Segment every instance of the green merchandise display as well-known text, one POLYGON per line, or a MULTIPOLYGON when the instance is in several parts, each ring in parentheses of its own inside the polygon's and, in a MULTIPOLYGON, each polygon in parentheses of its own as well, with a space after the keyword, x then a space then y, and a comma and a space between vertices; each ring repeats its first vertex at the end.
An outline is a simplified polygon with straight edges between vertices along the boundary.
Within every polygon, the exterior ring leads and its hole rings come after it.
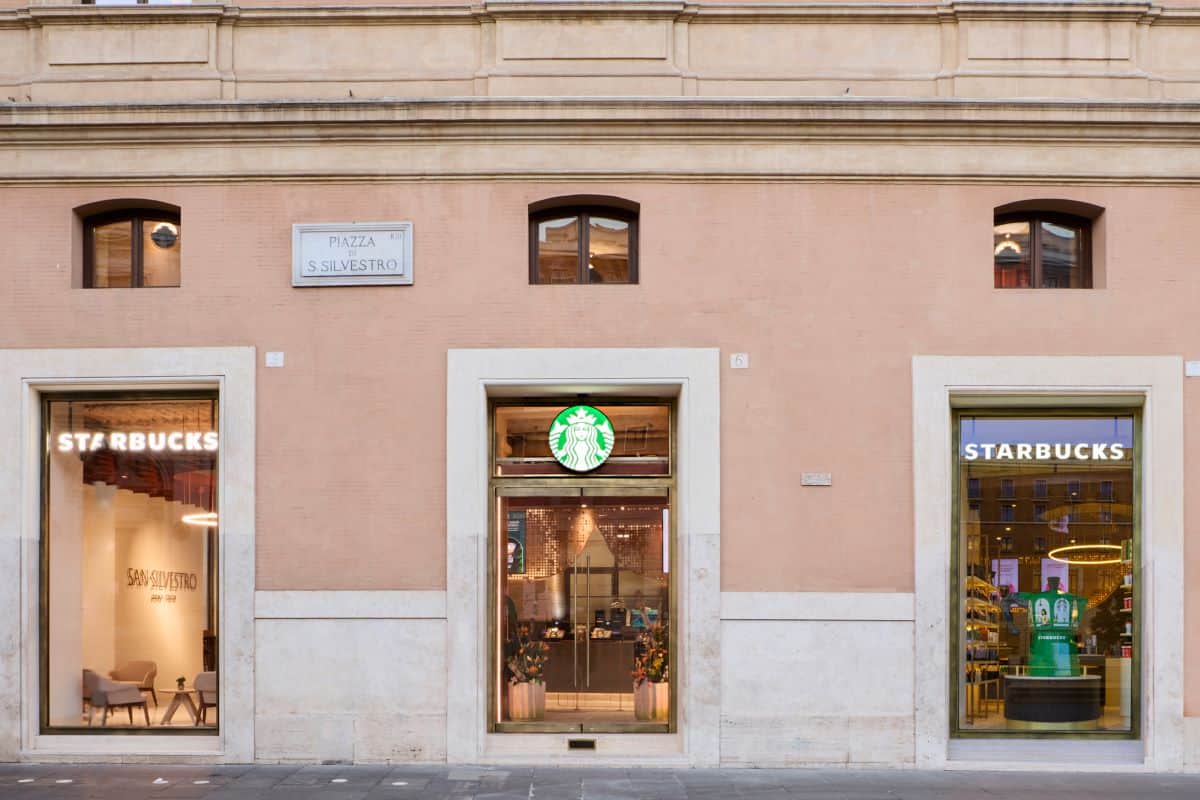
POLYGON ((1081 675, 1076 636, 1080 619, 1087 606, 1087 599, 1059 591, 1059 577, 1048 577, 1048 591, 1036 593, 1020 593, 1016 597, 1028 607, 1031 632, 1028 667, 1028 675, 1043 677, 1073 677, 1081 675))

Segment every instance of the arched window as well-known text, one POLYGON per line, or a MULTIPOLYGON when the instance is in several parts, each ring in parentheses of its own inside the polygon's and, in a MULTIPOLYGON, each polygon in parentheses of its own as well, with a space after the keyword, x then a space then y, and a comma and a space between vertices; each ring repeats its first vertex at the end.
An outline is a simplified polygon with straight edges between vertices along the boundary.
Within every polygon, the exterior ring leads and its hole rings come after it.
POLYGON ((123 206, 85 215, 83 219, 84 243, 83 284, 84 288, 180 287, 181 226, 179 208, 156 203, 152 206, 123 206))
POLYGON ((589 196, 571 196, 543 201, 530 205, 529 224, 530 246, 530 283, 537 284, 637 283, 638 204, 616 198, 589 196))
POLYGON ((1089 288, 1093 287, 1092 252, 1093 221, 1102 210, 1095 206, 1067 201, 1026 201, 996 208, 993 233, 994 288, 1089 288))

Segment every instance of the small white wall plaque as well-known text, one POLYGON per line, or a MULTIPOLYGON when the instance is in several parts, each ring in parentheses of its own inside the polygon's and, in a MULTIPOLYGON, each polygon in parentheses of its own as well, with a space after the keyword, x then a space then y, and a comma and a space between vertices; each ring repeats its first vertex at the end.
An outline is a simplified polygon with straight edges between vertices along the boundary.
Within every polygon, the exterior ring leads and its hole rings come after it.
POLYGON ((801 476, 801 486, 832 486, 832 473, 804 472, 801 476))
POLYGON ((292 249, 293 261, 292 286, 297 287, 361 285, 409 285, 413 284, 412 239, 413 227, 411 221, 396 222, 328 224, 294 224, 292 249))
POLYGON ((1185 377, 1200 377, 1200 361, 1185 361, 1185 377))
POLYGON ((282 368, 285 364, 285 353, 281 351, 271 351, 266 353, 265 358, 265 366, 271 368, 282 368))
POLYGON ((750 358, 748 353, 733 353, 730 357, 730 367, 734 369, 748 369, 750 365, 750 358))

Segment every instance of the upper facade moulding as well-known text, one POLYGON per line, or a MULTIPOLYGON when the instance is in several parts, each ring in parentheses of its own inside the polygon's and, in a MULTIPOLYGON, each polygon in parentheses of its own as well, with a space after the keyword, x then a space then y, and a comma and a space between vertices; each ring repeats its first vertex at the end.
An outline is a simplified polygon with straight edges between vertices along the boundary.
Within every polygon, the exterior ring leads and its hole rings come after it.
POLYGON ((281 6, 210 2, 163 6, 136 5, 120 6, 81 5, 77 0, 34 0, 29 5, 0 10, 0 21, 35 21, 41 24, 96 22, 146 22, 158 19, 211 17, 228 18, 251 23, 318 21, 322 20, 361 21, 464 18, 477 19, 508 17, 555 19, 583 17, 696 17, 708 21, 777 21, 834 18, 984 18, 999 19, 1053 18, 1123 19, 1166 16, 1190 18, 1200 12, 1200 3, 1158 5, 1152 2, 1088 0, 954 0, 938 3, 836 2, 793 2, 765 3, 691 2, 668 0, 486 0, 482 3, 322 5, 281 6))
POLYGON ((0 185, 120 184, 136 174, 139 184, 251 182, 439 181, 772 181, 986 183, 1049 185, 1200 185, 1200 102, 1011 102, 879 100, 613 99, 557 100, 460 98, 417 101, 253 102, 79 106, 0 105, 0 185))
POLYGON ((29 5, 6 9, 0 5, 0 26, 107 24, 210 20, 243 25, 418 23, 422 21, 477 23, 500 19, 577 19, 590 18, 657 19, 720 23, 924 21, 952 21, 960 19, 1102 20, 1167 21, 1182 24, 1200 24, 1200 4, 1162 6, 1149 2, 1070 0, 953 0, 939 3, 829 2, 736 3, 722 2, 676 2, 672 0, 485 0, 481 3, 264 6, 231 2, 209 2, 164 6, 137 5, 119 6, 82 5, 76 0, 34 0, 29 5))
POLYGON ((44 103, 262 99, 266 100, 488 96, 497 97, 822 97, 847 95, 877 97, 1200 99, 1200 0, 1187 7, 1120 1, 953 0, 945 3, 699 3, 670 0, 486 0, 482 3, 269 6, 206 2, 175 6, 86 6, 62 3, 0 8, 0 99, 44 103))
POLYGON ((890 137, 906 129, 915 138, 989 138, 1003 131, 1013 140, 1045 139, 1049 143, 1070 138, 1109 141, 1157 139, 1200 142, 1200 100, 1120 101, 1002 100, 943 98, 865 98, 844 96, 835 98, 456 98, 300 100, 60 104, 0 103, 0 141, 12 142, 34 133, 48 143, 60 137, 127 142, 140 140, 208 140, 218 128, 232 138, 263 139, 263 130, 278 131, 277 139, 335 137, 341 129, 371 133, 372 140, 422 138, 461 127, 497 137, 561 136, 601 138, 629 129, 646 133, 674 128, 682 138, 708 137, 721 130, 724 139, 759 135, 803 138, 815 130, 845 137, 847 128, 857 128, 857 138, 890 137))

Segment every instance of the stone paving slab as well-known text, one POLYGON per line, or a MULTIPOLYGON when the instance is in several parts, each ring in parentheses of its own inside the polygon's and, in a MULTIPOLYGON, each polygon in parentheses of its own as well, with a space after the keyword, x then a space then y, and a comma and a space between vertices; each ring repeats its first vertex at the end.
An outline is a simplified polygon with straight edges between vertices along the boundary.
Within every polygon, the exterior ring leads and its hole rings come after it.
POLYGON ((932 772, 909 770, 722 769, 712 770, 617 768, 480 767, 305 765, 288 766, 106 765, 52 765, 0 764, 0 800, 307 800, 666 800, 1029 800, 1036 797, 1063 800, 1200 800, 1200 775, 1152 775, 1082 773, 932 772))

